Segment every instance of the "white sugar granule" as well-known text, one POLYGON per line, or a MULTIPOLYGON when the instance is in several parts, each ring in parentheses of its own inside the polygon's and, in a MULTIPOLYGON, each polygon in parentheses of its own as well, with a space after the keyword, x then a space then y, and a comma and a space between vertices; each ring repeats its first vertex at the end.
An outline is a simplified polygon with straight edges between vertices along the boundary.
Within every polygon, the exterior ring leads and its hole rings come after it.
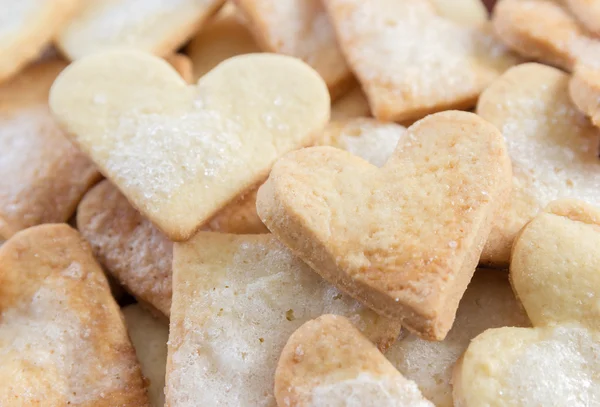
POLYGON ((403 126, 391 123, 375 123, 371 121, 359 121, 356 126, 351 124, 345 128, 340 135, 338 143, 339 147, 370 162, 371 164, 382 167, 394 151, 396 146, 406 130, 403 126))
POLYGON ((330 384, 322 385, 313 389, 310 407, 395 407, 399 406, 408 407, 433 407, 432 403, 423 398, 416 384, 399 376, 393 378, 389 377, 377 377, 367 373, 361 373, 357 377, 330 384))
POLYGON ((294 257, 285 248, 275 248, 258 243, 240 245, 238 252, 223 272, 223 276, 215 289, 207 292, 196 292, 193 297, 182 300, 189 304, 183 326, 187 333, 180 346, 172 355, 173 370, 170 374, 168 386, 173 407, 189 407, 201 405, 226 406, 270 407, 275 405, 273 393, 273 377, 276 365, 282 349, 291 334, 306 321, 327 313, 340 314, 348 317, 360 328, 365 329, 365 325, 360 316, 365 309, 358 303, 326 283, 306 265, 294 257), (207 319, 203 324, 197 325, 202 315, 207 319))
POLYGON ((508 376, 504 398, 510 405, 556 407, 584 407, 600 405, 600 345, 587 329, 575 326, 557 326, 550 336, 542 341, 528 345, 513 364, 508 376))

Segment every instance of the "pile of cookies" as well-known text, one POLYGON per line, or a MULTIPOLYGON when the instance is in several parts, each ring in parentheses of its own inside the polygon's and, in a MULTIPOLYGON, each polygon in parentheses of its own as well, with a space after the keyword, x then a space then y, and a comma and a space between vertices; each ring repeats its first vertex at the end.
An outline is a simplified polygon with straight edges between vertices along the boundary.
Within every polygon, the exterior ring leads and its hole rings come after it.
POLYGON ((369 406, 597 406, 600 399, 600 0, 500 0, 490 16, 480 0, 340 0, 0 1, 0 238, 5 240, 0 249, 0 406, 271 406, 290 407, 369 406))

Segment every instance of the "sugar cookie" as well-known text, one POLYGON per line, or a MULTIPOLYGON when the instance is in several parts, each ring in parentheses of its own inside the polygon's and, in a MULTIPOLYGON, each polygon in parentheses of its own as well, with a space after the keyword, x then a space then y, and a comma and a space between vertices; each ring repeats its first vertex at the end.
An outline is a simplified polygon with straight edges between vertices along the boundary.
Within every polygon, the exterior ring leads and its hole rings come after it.
POLYGON ((564 0, 570 10, 583 25, 590 31, 596 35, 600 35, 600 1, 594 0, 564 0))
POLYGON ((0 5, 1 12, 0 19, 0 83, 16 73, 28 63, 36 59, 60 29, 80 7, 83 1, 79 0, 56 0, 52 1, 40 0, 1 0, 0 5))
POLYGON ((190 38, 214 12, 216 12, 225 0, 159 0, 155 1, 139 0, 112 0, 110 1, 85 1, 77 14, 66 26, 62 27, 56 39, 56 44, 63 53, 73 60, 101 51, 117 48, 130 48, 155 54, 159 56, 166 56, 174 52, 190 38))
POLYGON ((64 62, 54 59, 34 64, 8 82, 0 85, 0 148, 2 155, 0 162, 0 238, 8 238, 18 231, 41 223, 65 222, 71 217, 79 201, 88 188, 96 182, 100 175, 91 161, 68 141, 54 120, 49 110, 47 100, 50 87, 55 78, 66 65, 64 62))
POLYGON ((331 120, 339 120, 364 116, 371 116, 370 108, 366 96, 360 87, 356 87, 344 94, 334 101, 331 108, 331 120))
POLYGON ((596 127, 600 127, 600 105, 599 101, 600 93, 600 69, 592 65, 582 63, 577 66, 569 84, 569 94, 574 104, 584 113, 589 117, 596 127))
POLYGON ((429 116, 410 127, 399 143, 393 155, 381 169, 349 153, 327 147, 314 147, 289 153, 276 163, 266 183, 260 188, 257 199, 257 213, 271 231, 328 281, 383 315, 401 320, 404 326, 428 339, 442 340, 451 327, 458 304, 474 271, 493 220, 509 195, 511 178, 510 163, 500 131, 472 113, 450 111, 429 116))
POLYGON ((421 118, 430 113, 451 108, 465 108, 472 107, 483 89, 515 61, 485 28, 463 26, 438 15, 432 5, 424 0, 324 0, 336 30, 339 41, 349 63, 365 91, 374 116, 382 120, 401 121, 421 118))
POLYGON ((488 12, 485 6, 481 0, 430 0, 438 13, 442 16, 450 19, 458 23, 466 25, 476 26, 484 24, 488 19, 488 12))
POLYGON ((274 54, 252 54, 229 59, 201 78, 197 85, 189 87, 165 61, 150 55, 133 51, 110 51, 89 56, 70 65, 56 80, 50 93, 50 104, 54 114, 72 136, 73 140, 84 150, 136 208, 173 240, 186 240, 217 212, 236 197, 258 185, 267 175, 274 161, 285 152, 311 144, 329 118, 329 97, 325 84, 315 71, 297 59, 274 54))
MULTIPOLYGON (((115 186, 106 179, 88 192, 80 203, 77 213, 77 227, 91 245, 95 256, 108 272, 113 276, 134 296, 147 307, 168 317, 171 305, 172 251, 172 242, 136 210, 131 205, 115 186)), ((222 232, 235 233, 263 233, 268 231, 257 216, 255 206, 255 197, 251 197, 241 204, 235 203, 227 207, 213 218, 205 228, 222 232)))
POLYGON ((194 83, 193 74, 193 68, 191 59, 187 55, 178 53, 174 53, 166 57, 165 59, 180 75, 187 83, 194 83))
POLYGON ((371 342, 345 318, 337 315, 324 315, 301 325, 291 336, 282 351, 275 375, 275 394, 278 406, 285 407, 328 407, 337 406, 388 407, 435 407, 432 403, 424 399, 415 383, 406 379, 394 368, 371 342))
POLYGON ((300 58, 313 67, 323 78, 327 84, 333 100, 340 95, 352 85, 353 77, 338 44, 335 32, 330 22, 321 0, 234 0, 242 12, 243 11, 258 42, 265 51, 280 53, 300 58))
POLYGON ((368 337, 381 348, 385 348, 394 341, 399 332, 399 325, 379 316, 329 285, 271 235, 233 235, 205 232, 200 232, 187 242, 175 244, 173 266, 174 272, 168 359, 166 396, 169 407, 208 405, 237 406, 274 405, 273 378, 278 358, 290 334, 306 321, 326 313, 345 315, 368 337))
POLYGON ((571 71, 578 60, 593 60, 600 57, 600 42, 588 37, 584 31, 579 26, 577 22, 560 3, 549 0, 500 0, 494 9, 492 20, 499 37, 508 47, 525 57, 571 71))
POLYGON ((487 329, 506 326, 514 326, 519 327, 530 326, 529 320, 514 295, 508 280, 508 274, 503 271, 480 270, 475 274, 461 300, 453 327, 444 340, 439 342, 427 341, 411 334, 399 339, 385 354, 388 360, 407 378, 416 382, 425 397, 432 401, 438 407, 453 407, 451 381, 452 369, 456 361, 466 349, 472 339, 487 329))
POLYGON ((154 318, 138 304, 133 304, 122 309, 128 332, 140 363, 142 372, 149 382, 148 392, 151 407, 164 407, 165 403, 164 389, 167 354, 168 325, 154 318))
POLYGON ((229 2, 214 18, 207 22, 206 26, 195 35, 186 48, 186 52, 192 61, 193 65, 193 76, 196 81, 226 59, 239 55, 259 52, 260 50, 248 28, 243 24, 235 6, 229 2))
POLYGON ((597 299, 600 294, 599 276, 600 258, 597 248, 600 243, 600 210, 576 201, 559 201, 552 204, 525 227, 515 242, 511 264, 511 279, 516 293, 536 328, 501 328, 488 330, 473 340, 455 369, 453 376, 455 404, 462 406, 509 406, 518 407, 541 406, 595 406, 600 398, 600 359, 598 354, 600 347, 600 312, 597 299))
POLYGON ((534 63, 529 63, 512 68, 487 88, 480 98, 477 109, 478 114, 501 130, 506 141, 513 168, 513 189, 511 202, 497 220, 482 254, 482 263, 503 266, 509 263, 511 245, 520 229, 551 201, 563 197, 572 197, 600 205, 600 161, 598 157, 600 142, 600 132, 591 125, 572 103, 569 96, 569 76, 558 69, 534 63))
POLYGON ((66 225, 51 224, 34 227, 16 234, 0 248, 0 353, 2 361, 0 368, 0 398, 3 406, 64 406, 69 405, 97 407, 137 407, 149 405, 144 381, 120 311, 111 294, 106 278, 94 259, 88 245, 82 240, 77 232, 66 225))

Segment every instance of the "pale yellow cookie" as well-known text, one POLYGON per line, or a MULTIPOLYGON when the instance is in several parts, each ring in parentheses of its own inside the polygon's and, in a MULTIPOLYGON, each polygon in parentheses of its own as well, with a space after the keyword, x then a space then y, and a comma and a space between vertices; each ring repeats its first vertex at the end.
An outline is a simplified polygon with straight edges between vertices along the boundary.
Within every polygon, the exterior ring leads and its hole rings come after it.
POLYGON ((65 222, 72 216, 79 201, 85 192, 99 179, 100 175, 91 161, 69 142, 51 115, 47 102, 49 90, 55 78, 67 64, 53 58, 31 66, 8 82, 0 85, 0 181, 0 238, 8 238, 20 230, 43 223, 65 222))
POLYGON ((78 233, 67 225, 52 224, 34 227, 17 233, 0 248, 0 353, 2 362, 0 366, 0 404, 4 407, 32 406, 149 407, 145 383, 118 306, 113 299, 105 276, 94 259, 87 243, 81 239, 78 233))
POLYGON ((492 18, 494 27, 500 39, 510 48, 524 57, 571 71, 578 60, 600 61, 600 42, 588 36, 569 12, 558 2, 550 0, 502 0, 495 6, 492 18))
POLYGON ((569 87, 569 94, 574 104, 584 113, 589 117, 596 127, 600 127, 600 67, 582 63, 577 65, 570 82, 569 87))
POLYGON ((145 377, 149 382, 148 391, 151 407, 164 407, 165 403, 164 389, 165 381, 165 375, 167 355, 168 325, 161 321, 156 320, 153 316, 146 311, 138 304, 133 304, 122 309, 123 314, 129 335, 140 363, 142 372, 145 377))
POLYGON ((600 310, 597 299, 600 294, 600 254, 597 249, 600 244, 600 210, 577 200, 561 200, 554 202, 526 226, 515 241, 510 268, 512 284, 535 328, 504 328, 488 330, 472 341, 460 362, 456 365, 453 378, 455 404, 463 407, 496 406, 524 407, 535 406, 596 406, 600 398, 600 333, 600 310))
POLYGON ((406 379, 392 366, 375 346, 345 317, 334 315, 324 315, 302 325, 292 334, 282 351, 275 375, 275 395, 279 407, 338 407, 351 406, 374 407, 435 407, 432 403, 425 399, 414 382, 406 379))
POLYGON ((560 70, 534 63, 514 67, 493 83, 481 96, 477 108, 477 113, 500 129, 505 138, 513 169, 513 188, 511 201, 497 220, 482 254, 482 263, 505 267, 509 262, 511 245, 521 228, 552 200, 565 197, 578 198, 600 206, 600 162, 598 155, 600 144, 600 133, 578 110, 569 98, 569 76, 560 70))
POLYGON ((194 83, 192 61, 187 55, 178 53, 174 53, 166 57, 165 59, 180 75, 187 83, 194 83))
POLYGON ((259 52, 260 50, 248 28, 242 22, 236 7, 231 3, 227 3, 227 5, 194 36, 186 48, 186 52, 192 61, 193 65, 193 74, 194 80, 197 80, 226 59, 239 55, 259 52))
POLYGON ((360 87, 356 87, 335 100, 331 107, 331 120, 341 120, 351 118, 371 115, 370 108, 366 96, 360 87))
POLYGON ((488 12, 486 7, 481 0, 429 0, 433 5, 438 13, 442 16, 464 25, 477 26, 485 23, 488 19, 488 12))
POLYGON ((468 108, 473 106, 482 90, 494 79, 516 62, 485 27, 470 27, 459 24, 438 15, 432 5, 426 0, 324 0, 337 34, 338 38, 348 62, 364 89, 374 116, 382 120, 401 121, 421 118, 433 112, 454 108, 468 108))
POLYGON ((345 91, 353 84, 352 74, 339 47, 334 29, 330 22, 321 0, 234 0, 242 12, 243 11, 258 42, 265 51, 280 53, 300 58, 313 67, 323 78, 327 84, 333 100, 345 91))
POLYGON ((564 0, 570 11, 574 14, 581 24, 591 32, 596 35, 600 35, 600 1, 596 0, 564 0))
POLYGON ((173 240, 186 240, 217 212, 238 196, 256 187, 267 175, 274 161, 286 152, 312 143, 328 120, 330 102, 326 86, 317 73, 301 61, 287 56, 268 54, 252 54, 229 59, 201 78, 197 85, 189 85, 162 59, 136 51, 109 51, 84 58, 70 65, 55 81, 50 96, 50 104, 54 114, 72 136, 72 140, 86 152, 135 207, 173 240))
MULTIPOLYGON (((131 205, 115 186, 106 179, 88 192, 79 205, 77 213, 77 227, 92 247, 94 254, 110 275, 114 276, 136 299, 151 310, 168 317, 170 313, 171 302, 172 256, 172 242, 136 210, 131 205)), ((255 195, 239 203, 235 202, 217 214, 204 228, 227 233, 264 233, 268 232, 256 214, 255 203, 255 195)))
POLYGON ((237 407, 274 406, 273 379, 279 355, 290 335, 305 322, 326 313, 339 314, 347 317, 369 338, 381 348, 387 348, 396 338, 400 329, 399 324, 379 316, 329 285, 271 235, 234 235, 205 232, 200 232, 189 241, 175 245, 173 267, 174 271, 166 394, 168 407, 217 405, 237 407))
POLYGON ((347 120, 331 121, 327 126, 322 137, 317 143, 317 145, 327 145, 336 147, 347 151, 364 159, 375 166, 382 167, 392 155, 398 143, 406 133, 406 128, 398 124, 381 122, 370 118, 356 118, 347 120))
POLYGON ((35 60, 52 40, 54 36, 82 5, 85 0, 0 0, 0 83, 19 71, 28 63, 35 60))
POLYGON ((410 127, 401 139, 392 156, 381 169, 349 153, 328 147, 314 147, 289 153, 275 164, 268 180, 259 190, 257 201, 258 214, 271 231, 328 281, 381 314, 400 320, 404 326, 426 338, 442 340, 451 327, 458 304, 473 273, 495 217, 509 195, 511 178, 510 163, 500 132, 493 126, 472 113, 450 111, 429 116, 410 127))
POLYGON ((105 0, 99 1, 85 0, 76 16, 62 27, 56 39, 56 44, 61 51, 73 61, 96 52, 116 48, 130 48, 155 54, 159 56, 167 56, 174 52, 192 36, 213 13, 217 11, 225 0, 105 0))
POLYGON ((406 378, 414 381, 419 387, 424 395, 438 407, 453 407, 451 379, 454 364, 468 346, 471 340, 487 329, 506 326, 514 326, 519 327, 530 326, 529 320, 514 295, 508 280, 508 274, 503 270, 494 271, 478 269, 460 302, 454 325, 444 340, 439 342, 428 341, 411 334, 399 339, 385 354, 387 358, 406 378))

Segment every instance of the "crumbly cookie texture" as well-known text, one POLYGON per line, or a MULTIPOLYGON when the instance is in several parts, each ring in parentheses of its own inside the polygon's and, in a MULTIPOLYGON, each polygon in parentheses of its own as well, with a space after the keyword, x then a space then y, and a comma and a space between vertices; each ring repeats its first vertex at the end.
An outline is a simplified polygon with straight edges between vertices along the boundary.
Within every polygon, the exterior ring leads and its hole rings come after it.
POLYGON ((383 318, 327 283, 271 235, 234 235, 206 232, 200 232, 189 241, 175 244, 173 266, 173 301, 171 312, 166 394, 168 407, 186 407, 205 405, 248 406, 274 406, 273 379, 279 355, 290 335, 306 321, 327 313, 346 316, 372 341, 382 349, 387 348, 398 336, 401 327, 398 322, 383 318))
POLYGON ((432 403, 425 399, 414 382, 406 379, 389 363, 381 352, 346 318, 336 315, 324 315, 301 325, 290 337, 281 353, 275 375, 275 394, 278 406, 301 407, 340 407, 353 405, 367 407, 435 407, 432 403))
POLYGON ((261 219, 274 234, 328 281, 381 314, 400 320, 404 326, 429 339, 442 340, 452 325, 458 304, 474 271, 493 221, 509 196, 511 178, 510 163, 501 134, 495 127, 472 113, 450 111, 429 116, 410 127, 400 141, 390 159, 380 168, 349 153, 328 147, 314 147, 289 153, 276 163, 266 183, 259 190, 256 206, 261 219))
POLYGON ((224 0, 115 0, 111 1, 82 1, 79 12, 63 26, 56 37, 56 46, 72 61, 91 54, 116 48, 125 48, 138 50, 165 57, 175 52, 196 32, 201 28, 205 21, 223 5, 224 0))
POLYGON ((0 85, 0 149, 2 156, 0 160, 0 238, 6 239, 19 231, 38 224, 58 222, 66 222, 73 214, 80 199, 85 193, 100 177, 100 173, 87 157, 71 144, 53 117, 48 106, 48 96, 51 85, 58 74, 68 65, 64 62, 56 59, 48 59, 29 67, 6 83, 0 85))
POLYGON ((193 79, 196 81, 226 59, 239 55, 260 52, 260 47, 256 43, 251 33, 242 20, 240 14, 235 6, 230 1, 219 12, 216 16, 207 22, 205 27, 195 35, 185 49, 186 53, 193 62, 193 79))
POLYGON ((348 62, 361 84, 368 98, 372 113, 377 119, 393 121, 415 120, 437 111, 472 107, 483 89, 516 61, 496 39, 487 26, 471 27, 456 23, 437 14, 435 8, 425 0, 324 0, 325 4, 337 33, 338 40, 348 62))
POLYGON ((501 41, 523 57, 558 67, 570 72, 578 61, 600 61, 600 42, 586 33, 571 14, 558 2, 550 0, 499 0, 495 7, 492 18, 494 27, 501 41))
POLYGON ((286 152, 312 143, 329 119, 329 95, 323 80, 312 68, 292 57, 270 54, 254 54, 230 58, 200 79, 197 85, 189 85, 162 59, 138 51, 107 51, 84 58, 70 65, 56 80, 50 93, 50 105, 55 116, 66 129, 75 143, 92 158, 102 171, 123 193, 132 204, 172 240, 186 240, 217 212, 238 196, 254 188, 265 179, 274 161, 286 152))
POLYGON ((521 228, 552 200, 569 197, 580 199, 600 206, 600 179, 598 175, 600 168, 598 153, 600 149, 600 133, 578 110, 569 97, 569 75, 557 69, 534 63, 528 63, 512 68, 487 88, 480 98, 476 112, 499 129, 505 138, 513 169, 513 187, 511 200, 496 221, 482 255, 482 263, 497 266, 505 266, 509 264, 511 246, 521 228))
POLYGON ((563 200, 554 202, 524 228, 514 244, 510 275, 515 292, 533 323, 534 328, 501 328, 488 330, 473 340, 453 372, 454 400, 457 405, 468 407, 473 406, 583 406, 596 404, 600 398, 600 334, 598 330, 600 315, 596 298, 600 295, 599 277, 600 257, 596 249, 600 243, 600 210, 580 201, 563 200))
POLYGON ((327 84, 333 100, 344 92, 353 84, 353 77, 336 39, 336 34, 321 0, 235 0, 235 2, 244 13, 257 41, 265 51, 281 53, 302 59, 316 70, 323 78, 327 84))
MULTIPOLYGON (((122 193, 108 180, 104 180, 86 194, 79 205, 77 213, 77 227, 91 245, 95 256, 103 267, 140 302, 158 315, 168 317, 170 313, 172 290, 172 242, 130 204, 122 193)), ((231 204, 221 211, 202 228, 226 233, 264 233, 268 232, 256 214, 255 193, 231 204)))
POLYGON ((42 0, 1 0, 0 5, 2 12, 0 16, 0 82, 3 82, 18 72, 29 63, 37 58, 48 45, 64 24, 80 9, 85 1, 79 0, 56 0, 52 1, 42 0))
POLYGON ((452 390, 452 370, 456 362, 469 345, 472 339, 487 329, 507 326, 526 327, 531 325, 528 318, 514 294, 508 280, 508 273, 504 270, 493 270, 478 269, 461 300, 453 327, 443 341, 436 342, 424 340, 413 334, 402 337, 385 353, 386 358, 408 379, 415 382, 425 397, 430 400, 438 407, 453 407, 452 390))
POLYGON ((148 393, 151 407, 164 407, 165 403, 165 398, 164 394, 166 363, 167 358, 168 324, 155 318, 149 313, 139 304, 133 304, 122 308, 122 311, 130 338, 135 349, 136 354, 141 366, 142 374, 149 380, 148 393))
POLYGON ((95 407, 121 406, 126 407, 149 407, 145 383, 119 309, 112 296, 105 276, 93 257, 89 247, 76 231, 64 224, 48 224, 30 228, 14 235, 0 249, 0 352, 2 359, 0 370, 0 400, 6 406, 56 406, 75 405, 95 407))

